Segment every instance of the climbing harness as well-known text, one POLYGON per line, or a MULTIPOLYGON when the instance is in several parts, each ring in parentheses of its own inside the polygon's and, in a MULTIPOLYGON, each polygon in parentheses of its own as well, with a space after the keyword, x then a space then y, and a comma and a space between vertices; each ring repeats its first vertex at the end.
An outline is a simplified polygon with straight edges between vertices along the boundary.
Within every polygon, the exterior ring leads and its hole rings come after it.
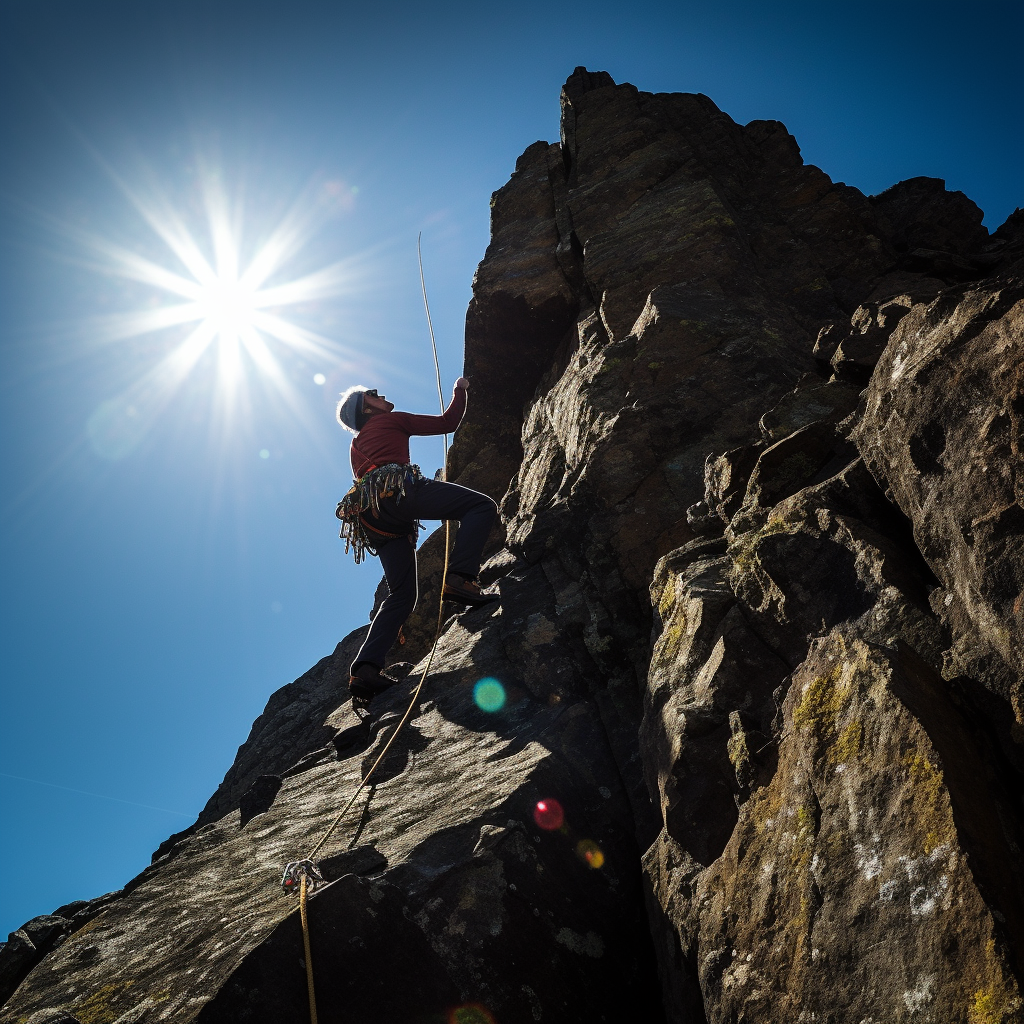
POLYGON ((425 479, 418 465, 390 463, 379 466, 373 466, 356 481, 336 507, 336 516, 342 523, 339 536, 345 543, 345 552, 352 550, 356 564, 362 563, 367 550, 376 553, 376 548, 385 540, 406 535, 403 533, 391 533, 380 529, 367 522, 367 513, 376 518, 380 516, 380 503, 382 499, 394 497, 396 505, 405 497, 407 484, 411 481, 416 482, 425 479))
MULTIPOLYGON (((450 547, 450 524, 445 520, 445 536, 444 559, 436 629, 426 665, 414 689, 405 712, 372 765, 363 777, 350 798, 305 859, 289 863, 284 870, 282 884, 285 894, 295 892, 297 879, 300 896, 300 910, 311 1024, 318 1024, 316 1006, 307 913, 307 896, 324 880, 317 868, 314 859, 341 822, 386 755, 411 715, 432 665, 443 623, 445 587, 447 583, 450 547)), ((346 527, 352 520, 350 515, 342 516, 342 507, 367 477, 382 470, 404 470, 399 482, 394 475, 384 478, 397 483, 403 497, 406 475, 410 469, 420 474, 419 467, 391 464, 373 468, 357 482, 338 506, 336 514, 343 524, 340 536, 346 540, 346 553, 353 546, 357 564, 361 561, 365 550, 373 547, 361 539, 362 532, 346 532, 346 527)), ((438 357, 427 297, 423 269, 420 234, 417 240, 420 280, 435 366, 439 402, 443 416, 444 404, 438 357)), ((447 432, 444 437, 444 464, 438 472, 440 480, 445 480, 449 446, 447 432)), ((374 505, 362 506, 355 520, 365 526, 361 514, 374 505)), ((381 490, 377 499, 392 496, 381 490)), ((372 503, 375 490, 371 487, 368 492, 372 503)), ((354 507, 354 500, 347 507, 354 507)))

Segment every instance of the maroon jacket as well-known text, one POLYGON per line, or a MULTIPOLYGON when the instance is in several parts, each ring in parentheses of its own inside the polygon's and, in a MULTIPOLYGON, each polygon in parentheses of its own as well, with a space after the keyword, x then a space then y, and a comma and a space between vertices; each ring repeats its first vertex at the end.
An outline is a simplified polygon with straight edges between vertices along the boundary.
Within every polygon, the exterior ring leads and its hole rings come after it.
POLYGON ((351 442, 350 456, 354 479, 358 480, 372 468, 390 463, 409 464, 409 437, 413 435, 422 436, 438 435, 454 431, 461 421, 466 409, 466 389, 456 388, 451 402, 444 414, 439 416, 419 415, 402 412, 377 413, 370 417, 363 428, 351 442))

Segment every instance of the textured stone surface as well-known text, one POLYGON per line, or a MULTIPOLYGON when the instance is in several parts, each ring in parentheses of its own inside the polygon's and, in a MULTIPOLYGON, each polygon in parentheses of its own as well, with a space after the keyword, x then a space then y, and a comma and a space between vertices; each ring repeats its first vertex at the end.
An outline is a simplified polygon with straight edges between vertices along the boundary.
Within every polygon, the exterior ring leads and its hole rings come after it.
MULTIPOLYGON (((472 379, 471 406, 450 453, 450 478, 490 493, 502 506, 482 576, 502 593, 502 607, 445 616, 429 678, 372 782, 318 856, 328 884, 309 903, 320 1020, 393 1022, 629 1020, 745 1024, 1020 1021, 1024 937, 1020 593, 1020 286, 1013 267, 1024 241, 1020 214, 989 238, 976 206, 935 179, 913 179, 870 199, 802 161, 796 142, 777 121, 737 125, 704 96, 647 93, 579 68, 562 89, 561 142, 530 145, 492 201, 492 233, 467 316, 465 374, 472 379), (472 696, 484 676, 505 685, 505 706, 485 713, 472 696), (556 799, 565 821, 536 824, 536 803, 556 799)), ((420 549, 421 602, 391 660, 420 663, 358 720, 343 686, 365 626, 272 699, 196 824, 161 845, 150 868, 116 895, 60 910, 49 948, 39 918, 0 951, 0 977, 22 980, 0 1019, 20 1023, 77 1018, 81 1023, 306 1021, 304 956, 296 904, 278 885, 283 865, 308 853, 392 737, 423 670, 435 626, 444 539, 439 530, 420 549)))
POLYGON ((976 749, 976 739, 943 693, 942 681, 909 652, 846 639, 836 631, 815 644, 793 677, 783 711, 778 764, 771 781, 747 802, 722 857, 699 881, 699 975, 711 1019, 848 1021, 853 1020, 1002 1020, 1019 1013, 1018 952, 1006 940, 1020 936, 1021 887, 1018 860, 999 822, 1002 809, 991 796, 992 779, 976 749))
POLYGON ((71 930, 71 921, 58 915, 43 915, 31 920, 10 935, 0 950, 0 1000, 6 1000, 15 990, 34 965, 63 939, 71 930))
POLYGON ((874 474, 913 524, 915 542, 944 588, 933 596, 936 610, 950 625, 954 638, 946 673, 977 675, 1012 703, 1018 729, 1024 726, 1024 422, 1024 265, 1018 265, 984 286, 950 291, 928 305, 917 305, 897 329, 868 389, 865 415, 856 435, 858 444, 874 474))
POLYGON ((1007 529, 999 537, 1001 561, 983 547, 967 569, 935 557, 936 538, 970 513, 1012 507, 1017 435, 996 431, 979 483, 965 468, 990 434, 985 429, 1017 395, 1019 296, 1013 273, 976 288, 954 290, 902 314, 859 409, 847 418, 813 397, 828 385, 805 382, 762 422, 797 429, 769 446, 772 436, 709 461, 703 503, 725 527, 725 535, 687 544, 659 562, 651 589, 657 619, 641 739, 649 785, 660 801, 664 830, 644 856, 652 921, 669 1019, 687 1022, 700 1012, 710 1021, 1020 1021, 1024 906, 1021 869, 1021 734, 1005 687, 1021 677, 992 651, 1004 635, 983 617, 987 609, 957 618, 944 576, 978 599, 1003 579, 1019 594, 1020 533, 1007 529), (929 463, 938 495, 922 500, 921 470, 909 459, 916 434, 938 419, 955 438, 947 464, 929 463), (920 368, 932 392, 893 387, 892 365, 920 368), (816 405, 826 414, 809 424, 780 412, 816 405), (958 364, 985 378, 973 391, 955 376, 958 364), (978 344, 968 351, 951 352, 953 337, 978 344))

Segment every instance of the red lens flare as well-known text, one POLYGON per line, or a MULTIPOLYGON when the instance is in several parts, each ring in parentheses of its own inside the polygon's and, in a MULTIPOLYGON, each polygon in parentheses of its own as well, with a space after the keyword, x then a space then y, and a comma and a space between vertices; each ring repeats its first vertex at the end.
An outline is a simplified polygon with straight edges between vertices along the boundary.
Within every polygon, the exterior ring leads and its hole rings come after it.
POLYGON ((447 1024, 496 1024, 495 1017, 481 1004, 467 1004, 453 1009, 448 1013, 447 1024))
POLYGON ((552 798, 547 798, 537 802, 534 808, 533 815, 536 824, 542 829, 549 831, 560 829, 564 823, 564 812, 560 803, 552 798))

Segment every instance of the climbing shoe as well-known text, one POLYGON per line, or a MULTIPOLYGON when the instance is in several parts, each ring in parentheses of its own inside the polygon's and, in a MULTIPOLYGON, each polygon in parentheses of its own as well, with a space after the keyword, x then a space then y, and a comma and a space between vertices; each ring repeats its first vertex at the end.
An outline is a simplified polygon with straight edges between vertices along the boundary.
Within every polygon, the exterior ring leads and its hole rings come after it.
POLYGON ((397 679, 385 673, 378 667, 369 663, 361 663, 350 676, 349 683, 349 691, 353 698, 367 702, 397 683, 397 679))
POLYGON ((456 575, 452 575, 447 578, 443 591, 443 599, 449 601, 473 607, 477 607, 500 601, 500 596, 496 594, 487 594, 482 591, 477 581, 470 579, 465 579, 456 575))

